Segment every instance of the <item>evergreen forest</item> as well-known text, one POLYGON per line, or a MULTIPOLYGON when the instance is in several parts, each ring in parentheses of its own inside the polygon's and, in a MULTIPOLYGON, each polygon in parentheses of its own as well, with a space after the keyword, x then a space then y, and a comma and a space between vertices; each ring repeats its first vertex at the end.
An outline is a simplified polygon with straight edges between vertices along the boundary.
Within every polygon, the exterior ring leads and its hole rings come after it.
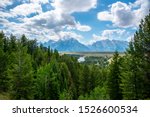
POLYGON ((25 100, 137 100, 141 99, 143 100, 150 99, 150 12, 141 22, 138 29, 135 33, 129 44, 129 47, 126 51, 124 56, 120 56, 117 50, 114 54, 110 63, 103 65, 88 64, 84 63, 79 63, 76 58, 71 56, 65 55, 60 55, 57 50, 53 50, 49 47, 47 48, 43 46, 38 44, 36 40, 32 40, 28 39, 24 34, 19 39, 15 36, 13 34, 8 37, 1 30, 0 35, 0 99, 25 100))

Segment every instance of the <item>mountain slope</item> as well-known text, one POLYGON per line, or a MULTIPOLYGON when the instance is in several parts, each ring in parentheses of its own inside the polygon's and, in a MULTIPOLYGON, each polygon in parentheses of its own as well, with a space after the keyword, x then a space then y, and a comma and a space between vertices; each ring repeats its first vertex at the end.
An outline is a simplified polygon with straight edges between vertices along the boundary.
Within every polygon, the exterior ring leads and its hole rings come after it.
POLYGON ((78 40, 72 39, 68 39, 66 40, 60 40, 55 42, 53 41, 49 41, 49 42, 44 44, 44 46, 50 45, 49 46, 53 49, 57 49, 59 51, 73 52, 88 51, 89 51, 89 48, 86 46, 77 41, 78 40))
POLYGON ((126 50, 127 47, 128 49, 128 42, 124 41, 114 40, 104 40, 98 41, 94 43, 91 45, 86 45, 82 44, 78 41, 75 39, 71 38, 71 39, 62 40, 54 41, 51 40, 45 43, 42 44, 46 47, 50 46, 53 49, 57 49, 59 51, 74 52, 83 52, 87 51, 87 52, 91 51, 92 53, 92 51, 97 52, 95 51, 99 52, 116 51, 116 50, 120 52, 122 52, 126 50))
POLYGON ((107 40, 109 39, 105 40, 98 41, 89 46, 90 50, 95 51, 116 51, 116 50, 121 52, 125 51, 128 46, 128 42, 124 41, 114 40, 107 40))

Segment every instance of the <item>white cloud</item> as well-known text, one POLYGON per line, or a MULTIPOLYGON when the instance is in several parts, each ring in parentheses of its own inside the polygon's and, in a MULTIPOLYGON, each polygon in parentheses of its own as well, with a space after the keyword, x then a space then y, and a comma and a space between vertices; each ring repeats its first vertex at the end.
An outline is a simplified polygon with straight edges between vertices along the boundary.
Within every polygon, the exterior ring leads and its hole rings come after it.
POLYGON ((49 39, 57 41, 57 40, 62 39, 68 39, 73 38, 79 40, 83 38, 82 35, 80 35, 72 31, 61 31, 63 30, 56 31, 54 27, 54 29, 50 29, 46 27, 45 28, 40 26, 33 25, 27 22, 25 23, 19 24, 14 22, 10 22, 7 20, 1 19, 0 22, 5 24, 4 27, 5 28, 4 32, 8 34, 12 34, 10 33, 14 32, 12 33, 18 37, 23 34, 24 34, 31 39, 37 39, 39 41, 45 42, 49 40, 49 39))
POLYGON ((33 39, 38 39, 36 40, 44 42, 49 40, 50 39, 56 40, 60 38, 56 36, 58 35, 54 32, 55 31, 48 29, 50 30, 41 28, 36 28, 28 26, 25 24, 20 24, 12 22, 6 22, 5 20, 5 24, 4 28, 5 28, 4 32, 8 35, 9 35, 13 32, 14 35, 18 37, 19 37, 23 34, 25 34, 28 38, 33 39))
POLYGON ((91 30, 91 27, 87 25, 82 25, 78 22, 76 25, 77 30, 81 31, 86 32, 91 30))
POLYGON ((91 29, 91 27, 87 25, 82 25, 78 22, 76 22, 74 17, 69 14, 61 12, 57 9, 56 9, 49 11, 35 16, 31 18, 24 18, 23 21, 25 22, 29 22, 26 24, 32 27, 38 27, 50 29, 54 29, 55 31, 59 31, 65 28, 69 30, 75 29, 81 31, 85 32, 86 31, 90 31, 91 29))
POLYGON ((32 13, 42 13, 42 10, 41 5, 34 3, 32 3, 28 4, 27 3, 19 5, 12 9, 10 11, 13 16, 19 16, 17 15, 25 16, 30 15, 32 13))
POLYGON ((110 7, 109 11, 106 11, 100 12, 97 14, 97 18, 102 21, 110 21, 112 22, 114 26, 121 27, 125 28, 138 26, 141 19, 145 17, 144 16, 148 14, 150 6, 150 2, 149 0, 145 0, 143 3, 143 0, 136 0, 136 2, 132 4, 127 4, 122 2, 118 2, 114 3, 113 4, 108 7, 110 7))
POLYGON ((52 0, 13 0, 11 1, 16 1, 22 3, 32 3, 45 4, 50 2, 52 0))
POLYGON ((5 24, 9 23, 10 22, 6 19, 0 18, 0 23, 5 24))
POLYGON ((76 23, 74 25, 70 25, 66 26, 67 30, 76 30, 80 31, 85 32, 91 31, 92 28, 90 26, 86 25, 81 25, 80 22, 76 22, 74 19, 74 23, 76 23))
POLYGON ((138 26, 140 21, 140 20, 144 18, 146 14, 147 15, 149 13, 150 7, 150 0, 143 0, 145 1, 141 0, 137 0, 135 3, 135 6, 138 7, 139 5, 140 8, 133 11, 133 12, 135 15, 135 23, 136 21, 138 26))
POLYGON ((113 35, 113 34, 122 35, 125 33, 125 30, 118 29, 114 29, 112 30, 104 30, 102 34, 103 37, 105 37, 113 35))
POLYGON ((37 3, 44 4, 49 3, 49 0, 28 0, 32 3, 37 3))
POLYGON ((62 31, 58 33, 60 39, 68 39, 73 38, 79 40, 83 38, 81 35, 74 33, 76 32, 70 32, 62 31))
POLYGON ((53 4, 51 5, 61 12, 68 13, 70 14, 76 12, 84 12, 88 11, 93 8, 95 8, 97 4, 97 0, 85 0, 87 1, 83 0, 54 0, 53 4))
MULTIPOLYGON (((97 0, 89 0, 83 1, 75 0, 16 0, 19 4, 19 5, 5 11, 4 10, 0 11, 0 23, 4 28, 6 33, 8 34, 12 33, 17 36, 24 34, 28 37, 32 39, 36 38, 37 39, 41 41, 47 41, 48 39, 59 40, 59 39, 74 38, 79 40, 83 38, 82 35, 80 35, 75 32, 73 32, 73 30, 86 31, 90 31, 91 27, 87 25, 83 25, 76 21, 74 17, 73 18, 72 13, 77 12, 85 12, 95 7, 97 3, 97 0), (43 12, 42 11, 41 4, 45 4, 48 3, 53 5, 53 9, 49 11, 43 12), (16 21, 11 20, 11 18, 15 20, 21 21, 19 22, 21 23, 14 22, 16 21), (34 13, 34 16, 28 17, 27 16, 31 14, 34 13), (4 20, 7 19, 9 20, 4 20)), ((13 5, 14 0, 9 0, 13 2, 11 2, 13 5)), ((8 4, 4 5, 7 6, 8 4)))
POLYGON ((108 39, 113 40, 120 40, 120 39, 124 40, 125 39, 121 37, 126 37, 127 35, 127 34, 126 30, 122 29, 114 29, 112 30, 105 30, 99 35, 93 34, 93 40, 97 41, 98 40, 104 40, 108 39))
POLYGON ((6 12, 0 11, 0 15, 1 13, 0 18, 4 18, 11 17, 11 14, 8 12, 6 12))
POLYGON ((97 14, 97 18, 100 20, 105 21, 109 21, 107 20, 112 21, 113 17, 114 16, 110 15, 112 14, 107 11, 102 11, 104 12, 100 12, 97 14))
POLYGON ((37 28, 37 27, 49 29, 55 29, 53 30, 57 31, 64 29, 67 26, 73 26, 75 25, 75 21, 74 17, 70 16, 72 15, 64 14, 60 14, 62 13, 55 11, 57 10, 53 10, 46 12, 31 18, 26 18, 25 17, 24 22, 28 22, 27 23, 26 25, 37 28))
POLYGON ((12 4, 13 3, 12 0, 1 0, 0 4, 0 8, 2 8, 12 4))

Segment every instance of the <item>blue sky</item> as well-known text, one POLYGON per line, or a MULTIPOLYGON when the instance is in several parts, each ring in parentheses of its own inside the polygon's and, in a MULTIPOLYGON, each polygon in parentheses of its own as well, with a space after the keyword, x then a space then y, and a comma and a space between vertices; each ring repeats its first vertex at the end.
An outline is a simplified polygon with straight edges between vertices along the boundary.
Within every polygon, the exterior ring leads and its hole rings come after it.
POLYGON ((2 0, 0 3, 0 30, 3 30, 8 36, 12 33, 18 37, 24 34, 31 39, 37 39, 38 41, 45 42, 49 40, 54 40, 74 38, 85 44, 90 44, 96 41, 108 39, 113 40, 111 39, 129 41, 137 29, 141 19, 145 17, 148 14, 150 6, 150 0, 135 0, 119 0, 121 1, 115 0, 2 0))

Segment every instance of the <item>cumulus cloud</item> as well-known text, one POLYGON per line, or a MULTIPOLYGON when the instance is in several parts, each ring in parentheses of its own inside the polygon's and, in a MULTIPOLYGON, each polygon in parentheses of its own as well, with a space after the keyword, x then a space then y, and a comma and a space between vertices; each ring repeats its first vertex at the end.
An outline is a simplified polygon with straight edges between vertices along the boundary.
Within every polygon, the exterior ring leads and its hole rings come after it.
POLYGON ((76 26, 77 30, 81 31, 86 32, 91 30, 91 27, 87 25, 82 25, 78 22, 77 24, 76 22, 76 26))
POLYGON ((42 10, 41 5, 33 3, 28 4, 27 3, 19 5, 12 9, 10 11, 13 16, 19 16, 17 15, 21 16, 19 15, 23 16, 26 16, 31 14, 32 13, 42 13, 42 10))
POLYGON ((145 17, 144 16, 148 14, 150 6, 150 2, 149 0, 145 0, 143 3, 143 0, 136 0, 136 2, 134 3, 127 4, 122 2, 118 2, 114 3, 108 7, 110 7, 111 8, 107 11, 104 11, 100 12, 97 14, 97 18, 102 21, 110 21, 112 22, 114 26, 121 27, 125 28, 138 26, 141 19, 145 17))
POLYGON ((113 19, 113 17, 111 13, 107 11, 102 11, 104 12, 100 12, 97 14, 97 18, 100 20, 105 21, 112 21, 113 19))
POLYGON ((12 1, 16 1, 22 3, 34 3, 45 4, 50 2, 51 1, 53 0, 10 0, 12 1))
POLYGON ((69 13, 70 14, 76 12, 85 12, 91 9, 91 8, 95 8, 97 4, 97 0, 85 0, 87 1, 83 0, 54 0, 54 2, 52 4, 53 8, 54 7, 61 12, 69 13))
POLYGON ((54 29, 55 31, 59 31, 67 27, 67 29, 74 29, 85 32, 86 31, 90 31, 91 29, 91 27, 87 25, 82 25, 78 22, 76 22, 74 17, 72 15, 62 12, 58 12, 60 11, 56 9, 54 10, 53 10, 37 15, 31 18, 24 18, 23 21, 25 22, 29 22, 26 24, 32 27, 38 27, 50 29, 54 29))
POLYGON ((70 15, 66 14, 62 14, 56 11, 56 10, 53 10, 46 12, 31 18, 26 18, 25 17, 24 22, 26 22, 26 25, 37 28, 37 27, 49 29, 55 29, 53 30, 57 31, 61 30, 67 26, 73 26, 75 25, 75 21, 74 17, 73 17, 70 15))
MULTIPOLYGON (((3 3, 4 8, 5 7, 9 5, 12 5, 11 9, 4 10, 0 10, 0 25, 2 25, 5 32, 8 34, 12 33, 17 36, 24 34, 28 37, 32 38, 33 39, 35 38, 41 41, 46 41, 49 39, 57 40, 62 38, 66 39, 67 38, 72 38, 79 39, 77 40, 84 38, 80 35, 73 31, 77 30, 80 31, 90 31, 91 27, 87 25, 80 24, 72 15, 72 13, 77 12, 85 12, 95 7, 97 3, 97 0, 89 0, 83 1, 75 0, 15 0, 4 0, 8 2, 3 3), (50 10, 45 12, 42 11, 42 4, 47 4, 47 3, 53 7, 54 8, 50 10), (18 4, 17 6, 11 4, 15 4, 16 1, 18 4), (33 15, 30 14, 35 14, 33 15), (20 21, 18 22, 15 21, 20 21)), ((1 7, 2 3, 0 3, 1 7)))
POLYGON ((64 31, 62 31, 58 33, 59 37, 59 39, 68 39, 73 38, 79 40, 83 38, 81 35, 77 34, 74 32, 70 32, 66 31, 68 32, 64 31))
POLYGON ((28 0, 32 3, 39 3, 44 4, 49 3, 49 0, 28 0))
POLYGON ((7 6, 8 5, 10 5, 14 2, 11 0, 1 0, 0 4, 0 8, 3 8, 7 6))
POLYGON ((105 37, 109 35, 110 36, 114 34, 121 35, 123 35, 125 32, 125 30, 119 29, 114 29, 112 30, 105 30, 102 32, 102 36, 105 37))
POLYGON ((0 15, 1 13, 0 18, 4 19, 5 18, 11 17, 11 14, 8 12, 6 12, 0 11, 0 15))
POLYGON ((126 30, 122 29, 113 29, 111 30, 107 30, 101 31, 103 32, 99 35, 93 34, 93 39, 94 41, 103 40, 109 39, 112 40, 117 40, 123 38, 121 37, 126 37, 127 35, 127 34, 126 30))

